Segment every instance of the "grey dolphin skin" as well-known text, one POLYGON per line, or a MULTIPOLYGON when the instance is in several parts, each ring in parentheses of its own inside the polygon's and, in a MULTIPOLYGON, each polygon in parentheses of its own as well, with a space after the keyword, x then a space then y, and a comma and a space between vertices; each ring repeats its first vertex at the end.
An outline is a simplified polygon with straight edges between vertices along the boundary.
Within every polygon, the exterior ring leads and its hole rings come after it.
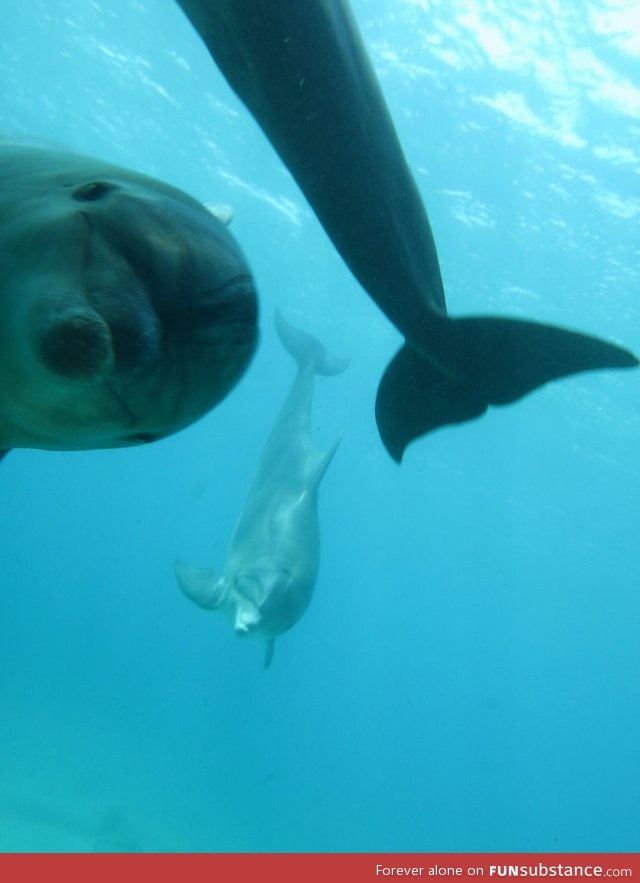
POLYGON ((55 150, 7 143, 0 144, 0 452, 17 447, 69 450, 121 446, 147 442, 181 429, 212 408, 229 392, 246 368, 257 344, 257 302, 252 278, 243 256, 227 230, 209 211, 184 193, 148 177, 91 159, 55 150))
POLYGON ((231 540, 222 575, 218 578, 212 570, 200 570, 180 562, 175 563, 175 572, 182 591, 200 607, 222 611, 231 617, 237 635, 266 639, 265 669, 272 663, 275 639, 298 621, 310 603, 319 568, 319 528, 317 506, 319 485, 336 451, 340 439, 326 452, 319 452, 312 444, 310 434, 310 415, 315 373, 331 377, 347 368, 348 361, 331 356, 314 337, 293 327, 277 311, 276 328, 281 342, 297 363, 297 374, 264 448, 245 504, 231 540))
POLYGON ((438 427, 471 419, 485 412, 489 405, 509 404, 551 380, 586 370, 633 367, 639 362, 631 352, 593 337, 536 322, 490 317, 449 318, 436 250, 426 212, 401 148, 383 96, 350 10, 344 0, 178 0, 228 81, 256 119, 291 172, 345 262, 368 293, 407 340, 385 371, 377 394, 376 417, 380 434, 389 453, 399 462, 409 442, 438 427))

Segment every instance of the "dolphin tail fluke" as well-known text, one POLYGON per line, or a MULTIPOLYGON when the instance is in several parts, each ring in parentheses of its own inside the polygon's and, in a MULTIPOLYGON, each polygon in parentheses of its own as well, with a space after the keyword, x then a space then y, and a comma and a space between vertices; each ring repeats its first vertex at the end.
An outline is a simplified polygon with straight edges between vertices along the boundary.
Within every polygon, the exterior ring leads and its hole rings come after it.
POLYGON ((174 564, 174 571, 182 592, 191 600, 199 606, 205 609, 214 609, 219 605, 221 598, 221 592, 220 585, 215 573, 212 569, 200 569, 176 560, 174 564))
POLYGON ((470 317, 448 320, 442 327, 433 361, 428 360, 409 344, 404 345, 389 364, 379 386, 376 403, 376 419, 383 443, 393 458, 399 463, 407 446, 414 440, 444 425, 466 421, 483 414, 490 405, 504 405, 514 401, 552 380, 589 370, 635 367, 639 361, 631 352, 600 339, 565 329, 534 322, 499 318, 470 317))
POLYGON ((345 370, 349 364, 349 360, 336 357, 327 351, 316 337, 293 326, 285 319, 280 311, 276 309, 274 317, 275 327, 281 342, 285 348, 295 360, 299 369, 305 368, 309 363, 313 363, 314 373, 325 376, 334 376, 345 370))

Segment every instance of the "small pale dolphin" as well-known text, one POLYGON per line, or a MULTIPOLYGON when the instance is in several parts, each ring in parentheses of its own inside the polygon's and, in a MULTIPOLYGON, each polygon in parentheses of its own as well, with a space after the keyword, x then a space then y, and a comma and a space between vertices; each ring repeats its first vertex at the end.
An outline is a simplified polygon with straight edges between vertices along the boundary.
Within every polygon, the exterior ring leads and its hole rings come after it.
POLYGON ((347 368, 348 361, 331 356, 313 336, 294 328, 276 311, 275 324, 281 342, 297 363, 297 374, 261 455, 257 471, 230 544, 222 575, 218 578, 212 570, 200 570, 180 562, 175 562, 175 572, 182 592, 202 608, 220 610, 230 616, 237 636, 253 636, 267 640, 265 669, 272 663, 275 639, 288 630, 298 621, 310 603, 319 568, 319 528, 317 506, 319 485, 334 455, 340 439, 326 452, 319 452, 312 444, 310 434, 310 413, 315 373, 331 377, 347 368))
POLYGON ((0 144, 0 455, 12 446, 66 450, 124 446, 149 441, 183 428, 216 405, 238 381, 249 362, 257 343, 257 309, 254 285, 244 257, 223 224, 195 200, 180 191, 144 175, 62 151, 6 143, 0 144))
POLYGON ((347 2, 337 0, 178 0, 228 81, 256 119, 291 172, 340 254, 364 288, 407 340, 385 371, 377 394, 376 419, 383 443, 398 462, 409 442, 438 427, 478 417, 490 406, 510 403, 554 379, 586 370, 633 367, 639 362, 631 352, 593 337, 536 322, 490 317, 449 318, 436 249, 425 208, 407 164, 382 93, 347 2))

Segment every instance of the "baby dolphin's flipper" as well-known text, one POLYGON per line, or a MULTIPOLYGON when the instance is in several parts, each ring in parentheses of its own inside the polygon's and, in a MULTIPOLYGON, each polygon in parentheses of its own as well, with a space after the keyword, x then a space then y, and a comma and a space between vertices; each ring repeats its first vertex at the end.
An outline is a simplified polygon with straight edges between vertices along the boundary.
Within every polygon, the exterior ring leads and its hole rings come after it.
POLYGON ((220 583, 213 569, 203 569, 197 568, 177 560, 174 564, 174 571, 181 590, 189 599, 202 608, 212 610, 217 608, 220 604, 222 592, 220 583))

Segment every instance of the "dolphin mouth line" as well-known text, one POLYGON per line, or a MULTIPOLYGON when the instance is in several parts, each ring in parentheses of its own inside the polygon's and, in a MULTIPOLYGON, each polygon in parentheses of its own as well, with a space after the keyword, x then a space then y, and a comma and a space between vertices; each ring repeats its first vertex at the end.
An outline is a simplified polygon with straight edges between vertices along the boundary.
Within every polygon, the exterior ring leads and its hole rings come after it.
POLYGON ((164 437, 165 433, 159 432, 147 432, 145 431, 135 432, 135 428, 139 425, 140 421, 136 414, 118 391, 108 382, 104 386, 121 408, 123 413, 128 419, 128 425, 123 428, 129 433, 123 437, 123 441, 132 445, 143 443, 150 443, 158 440, 164 437))
MULTIPOLYGON (((253 290, 253 280, 251 275, 247 273, 241 273, 216 286, 209 289, 205 289, 205 292, 217 296, 223 295, 226 297, 232 297, 239 295, 251 294, 253 290)), ((242 310, 237 310, 238 315, 242 313, 242 310)), ((245 310, 248 314, 251 310, 245 310)))
POLYGON ((248 343, 255 338, 257 321, 257 306, 253 297, 254 283, 250 274, 240 274, 217 286, 203 290, 200 294, 201 304, 191 307, 190 318, 197 320, 199 326, 205 325, 210 329, 218 327, 221 333, 227 334, 232 327, 235 333, 232 343, 240 345, 248 343))
POLYGON ((133 429, 139 423, 139 419, 129 405, 118 391, 114 387, 112 383, 105 381, 105 387, 113 398, 114 398, 128 419, 129 425, 127 428, 133 429))

